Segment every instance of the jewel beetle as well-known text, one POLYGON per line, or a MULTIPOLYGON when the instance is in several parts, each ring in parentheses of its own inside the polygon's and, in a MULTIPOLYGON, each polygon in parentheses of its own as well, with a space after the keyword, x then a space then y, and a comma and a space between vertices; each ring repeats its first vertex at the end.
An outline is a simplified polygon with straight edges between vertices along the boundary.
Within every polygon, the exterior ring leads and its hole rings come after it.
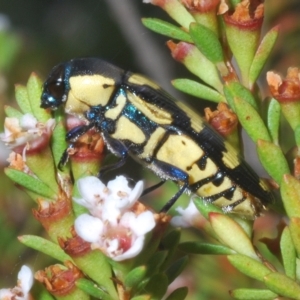
MULTIPOLYGON (((215 131, 208 125, 204 119, 185 104, 175 99, 147 77, 123 70, 103 60, 96 58, 78 58, 59 64, 53 68, 44 84, 41 99, 41 107, 54 110, 63 104, 66 113, 73 114, 87 122, 69 131, 66 138, 72 148, 74 142, 83 134, 92 128, 101 133, 108 149, 120 159, 115 165, 108 166, 106 170, 119 167, 124 164, 128 155, 158 175, 163 181, 171 180, 179 185, 179 190, 164 206, 162 211, 166 212, 184 192, 192 193, 200 196, 203 200, 214 204, 222 208, 224 212, 231 212, 252 218, 259 215, 273 200, 272 194, 264 183, 245 161, 241 159, 236 151, 215 131)), ((66 151, 61 163, 66 161, 66 151)))

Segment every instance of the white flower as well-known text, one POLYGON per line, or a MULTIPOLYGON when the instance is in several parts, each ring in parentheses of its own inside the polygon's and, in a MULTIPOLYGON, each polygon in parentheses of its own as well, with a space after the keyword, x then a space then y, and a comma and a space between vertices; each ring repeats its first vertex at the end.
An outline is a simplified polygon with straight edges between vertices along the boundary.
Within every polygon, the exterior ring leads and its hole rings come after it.
POLYGON ((33 274, 31 270, 28 266, 24 265, 21 269, 18 274, 18 281, 17 286, 11 289, 1 289, 0 292, 0 300, 26 300, 30 299, 30 297, 29 292, 33 284, 33 274))
POLYGON ((77 183, 78 190, 82 198, 79 198, 73 197, 73 200, 79 204, 87 208, 93 216, 97 216, 102 214, 102 203, 108 191, 104 184, 96 177, 92 176, 89 176, 78 180, 77 183))
POLYGON ((82 198, 78 198, 74 197, 73 200, 79 204, 87 208, 91 214, 91 215, 96 216, 108 221, 113 222, 117 220, 123 210, 131 208, 140 196, 143 190, 143 182, 139 181, 133 189, 129 188, 127 179, 123 176, 117 176, 116 179, 108 182, 107 187, 96 177, 92 176, 89 176, 78 180, 77 184, 78 190, 82 198))
POLYGON ((22 152, 26 146, 28 151, 33 151, 36 149, 40 149, 44 145, 48 143, 49 139, 54 127, 55 123, 55 119, 49 119, 45 124, 38 122, 34 116, 30 114, 24 114, 20 119, 16 118, 5 118, 4 129, 4 133, 0 133, 0 138, 10 149, 14 149, 15 152, 22 153, 22 152))
POLYGON ((143 182, 139 181, 132 190, 129 186, 127 179, 123 176, 117 176, 115 180, 110 181, 106 186, 96 177, 91 176, 78 180, 78 190, 83 198, 73 198, 76 202, 86 207, 92 215, 84 214, 78 217, 75 222, 75 230, 80 237, 84 240, 91 243, 92 249, 99 249, 115 261, 120 261, 134 257, 140 253, 144 245, 145 235, 155 227, 155 221, 153 213, 147 210, 136 214, 132 209, 134 205, 137 201, 143 190, 143 182))
POLYGON ((101 219, 87 214, 83 214, 76 218, 74 226, 76 233, 86 241, 92 243, 96 243, 99 239, 99 237, 103 234, 104 224, 101 219))
POLYGON ((196 225, 202 220, 202 216, 196 207, 192 199, 191 199, 188 206, 185 209, 181 207, 177 207, 176 210, 180 215, 181 216, 176 216, 171 219, 171 224, 176 227, 190 227, 192 226, 197 227, 196 225))

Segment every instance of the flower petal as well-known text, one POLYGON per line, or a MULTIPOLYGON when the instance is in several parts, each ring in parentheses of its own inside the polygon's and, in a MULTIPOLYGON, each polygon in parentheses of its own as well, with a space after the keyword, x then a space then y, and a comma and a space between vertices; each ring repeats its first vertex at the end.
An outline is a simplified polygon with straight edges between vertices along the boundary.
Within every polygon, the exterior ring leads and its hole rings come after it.
POLYGON ((14 299, 12 298, 16 295, 10 290, 12 289, 4 288, 2 289, 0 289, 0 298, 1 300, 5 300, 14 299))
POLYGON ((176 216, 171 219, 171 224, 176 227, 182 227, 184 228, 193 226, 201 216, 200 212, 198 210, 195 205, 193 201, 191 200, 189 204, 185 209, 181 207, 179 207, 176 209, 180 216, 176 216))
POLYGON ((75 224, 74 225, 76 233, 83 239, 88 242, 92 243, 96 243, 99 239, 104 229, 104 225, 101 219, 91 216, 87 214, 82 214, 75 220, 75 224))
POLYGON ((19 281, 18 285, 19 285, 23 292, 24 296, 28 294, 33 284, 33 279, 34 281, 32 270, 27 266, 25 265, 24 264, 18 274, 18 281, 19 281))
POLYGON ((140 236, 134 241, 134 242, 132 246, 129 250, 121 254, 111 258, 114 260, 117 261, 122 261, 136 256, 140 253, 143 248, 144 242, 144 235, 140 236))
POLYGON ((138 181, 135 186, 132 190, 128 198, 129 203, 133 204, 132 205, 138 200, 142 193, 144 188, 144 182, 142 181, 138 181))
MULTIPOLYGON (((105 185, 96 177, 94 176, 89 176, 78 180, 77 183, 78 189, 80 194, 84 200, 88 203, 96 205, 98 203, 104 198, 107 197, 105 185)), ((74 199, 76 202, 78 199, 77 200, 74 199)))
POLYGON ((131 218, 130 226, 131 230, 138 236, 144 235, 150 231, 155 227, 155 221, 153 213, 150 211, 146 211, 140 214, 136 217, 132 219, 131 218))
POLYGON ((20 125, 24 130, 28 130, 36 128, 36 126, 38 122, 36 118, 31 114, 27 113, 28 114, 23 115, 20 120, 20 125))

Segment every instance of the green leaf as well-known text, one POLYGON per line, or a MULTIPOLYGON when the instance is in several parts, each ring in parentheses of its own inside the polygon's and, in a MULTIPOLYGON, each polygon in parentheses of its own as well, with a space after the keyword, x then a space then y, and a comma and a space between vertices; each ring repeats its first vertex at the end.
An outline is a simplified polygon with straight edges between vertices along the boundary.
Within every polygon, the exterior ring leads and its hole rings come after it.
POLYGON ((12 118, 14 117, 20 120, 23 115, 20 111, 10 106, 5 106, 4 109, 6 116, 12 118))
POLYGON ((297 252, 297 256, 299 257, 300 255, 300 219, 295 217, 291 217, 293 218, 290 218, 290 222, 289 227, 290 231, 294 246, 297 252))
POLYGON ((232 108, 234 110, 235 110, 235 106, 234 99, 238 98, 242 99, 248 103, 256 110, 258 110, 257 102, 256 101, 252 93, 240 83, 238 82, 232 82, 228 85, 224 85, 224 93, 228 102, 232 108))
POLYGON ((260 140, 258 140, 257 145, 257 149, 259 158, 263 166, 272 178, 280 185, 284 174, 286 174, 290 173, 289 167, 285 157, 280 147, 268 141, 260 140))
POLYGON ((278 36, 279 31, 279 27, 278 25, 274 27, 264 36, 256 52, 251 65, 249 73, 249 78, 250 86, 253 86, 266 62, 273 48, 278 36))
POLYGON ((239 120, 241 124, 248 134, 252 140, 256 143, 260 139, 267 141, 271 141, 268 131, 262 119, 259 114, 255 109, 253 106, 243 99, 238 97, 234 97, 234 103, 235 111, 238 116, 239 120))
POLYGON ((150 298, 151 300, 150 295, 141 295, 131 298, 131 300, 150 300, 150 298))
POLYGON ((174 249, 176 248, 180 240, 181 232, 181 230, 179 229, 173 229, 172 231, 167 234, 163 237, 161 242, 165 250, 169 250, 174 249))
POLYGON ((163 8, 169 15, 172 18, 183 27, 187 29, 189 28, 189 24, 195 21, 194 17, 190 13, 180 1, 172 0, 170 1, 165 1, 161 2, 161 8, 163 8))
POLYGON ((218 92, 211 88, 205 85, 192 80, 186 79, 176 79, 172 81, 173 86, 177 89, 183 92, 196 97, 215 102, 224 102, 226 101, 224 96, 218 92))
POLYGON ((190 28, 190 34, 195 44, 202 54, 203 53, 211 62, 216 63, 223 62, 224 60, 223 51, 222 46, 219 40, 217 35, 211 30, 204 26, 204 25, 196 23, 191 23, 190 28))
POLYGON ((272 140, 275 145, 278 145, 279 141, 279 133, 280 119, 281 111, 279 102, 274 98, 272 98, 269 104, 268 108, 267 123, 268 129, 270 133, 272 140))
POLYGON ((42 285, 33 285, 32 290, 31 288, 30 293, 33 299, 46 300, 55 300, 55 298, 45 289, 47 288, 42 285))
POLYGON ((260 30, 243 30, 238 26, 229 22, 224 22, 227 42, 229 47, 232 52, 240 71, 239 77, 241 77, 241 81, 244 86, 251 88, 249 77, 249 71, 259 44, 260 38, 260 30))
POLYGON ((223 84, 221 81, 218 70, 215 64, 206 58, 193 44, 189 44, 184 42, 179 42, 181 43, 175 44, 170 48, 173 58, 184 64, 187 69, 192 73, 199 77, 203 82, 209 85, 221 93, 223 90, 223 84))
POLYGON ((151 276, 152 274, 156 273, 161 269, 163 269, 162 266, 168 256, 168 252, 167 249, 163 251, 158 251, 153 254, 149 260, 146 265, 147 267, 147 276, 151 276))
POLYGON ((300 147, 300 124, 298 125, 297 125, 294 131, 295 137, 295 141, 297 146, 300 147))
POLYGON ((77 287, 86 293, 90 295, 99 299, 106 300, 115 300, 103 290, 96 285, 95 284, 95 283, 87 279, 82 278, 78 280, 75 283, 77 287))
POLYGON ((12 180, 18 184, 31 191, 39 195, 48 199, 56 199, 56 196, 54 191, 41 181, 21 171, 15 170, 10 168, 6 168, 5 170, 5 174, 12 180))
POLYGON ((59 192, 59 187, 57 183, 56 176, 56 169, 53 160, 52 153, 50 147, 46 147, 41 151, 33 155, 27 155, 26 159, 26 163, 31 172, 45 184, 51 188, 55 193, 57 196, 59 192))
POLYGON ((300 259, 296 258, 296 276, 298 282, 300 278, 300 259))
POLYGON ((161 273, 160 273, 151 277, 151 278, 148 283, 145 287, 145 291, 151 295, 152 296, 148 299, 158 300, 161 300, 165 294, 167 290, 168 284, 168 279, 166 275, 161 273))
MULTIPOLYGON (((56 166, 58 166, 61 158, 64 152, 67 148, 68 147, 68 143, 66 141, 66 136, 67 132, 65 122, 66 122, 65 118, 65 114, 63 110, 60 109, 55 112, 55 119, 56 125, 53 132, 51 142, 51 147, 53 154, 54 161, 56 166)), ((69 173, 69 168, 66 166, 64 166, 63 171, 63 173, 69 173)))
POLYGON ((300 126, 300 102, 296 101, 287 101, 285 102, 281 102, 280 104, 282 113, 290 125, 293 130, 295 131, 298 126, 300 126))
POLYGON ((285 174, 281 183, 281 194, 284 206, 287 213, 290 218, 294 217, 299 218, 300 218, 300 201, 299 203, 300 195, 300 183, 296 178, 291 175, 287 174, 285 174))
POLYGON ((200 242, 186 242, 179 244, 179 245, 178 249, 187 253, 192 254, 199 254, 222 255, 226 255, 233 254, 236 252, 225 246, 221 245, 212 244, 200 242))
POLYGON ((188 288, 186 287, 181 287, 177 289, 172 292, 165 300, 182 300, 186 299, 186 297, 188 293, 188 288))
POLYGON ((182 272, 186 266, 188 262, 188 256, 184 256, 175 262, 166 270, 166 274, 168 278, 168 282, 169 284, 173 282, 182 272))
POLYGON ((250 277, 260 281, 263 281, 266 275, 270 274, 272 271, 265 266, 260 262, 255 259, 249 257, 244 255, 237 254, 235 255, 231 255, 227 256, 228 259, 231 264, 237 269, 244 274, 245 274, 250 277))
POLYGON ((42 87, 42 82, 38 76, 34 73, 32 73, 29 78, 27 84, 26 88, 27 88, 28 97, 33 115, 37 118, 37 120, 44 123, 45 122, 49 119, 51 118, 51 114, 44 109, 40 108, 41 99, 42 87))
POLYGON ((168 253, 164 262, 161 267, 161 270, 164 270, 169 264, 172 260, 177 249, 177 247, 179 243, 181 234, 181 230, 179 229, 174 229, 162 238, 161 244, 164 250, 167 251, 168 251, 168 253))
POLYGON ((26 87, 21 85, 15 85, 15 95, 17 103, 23 113, 24 114, 28 113, 33 114, 29 100, 28 93, 26 87))
POLYGON ((213 229, 222 243, 238 253, 251 257, 258 260, 258 258, 254 249, 251 241, 246 233, 240 225, 228 216, 223 214, 213 212, 209 214, 209 220, 213 229))
POLYGON ((292 239, 289 228, 285 227, 281 236, 280 245, 282 258, 285 271, 286 275, 295 280, 296 278, 296 252, 292 239))
POLYGON ((38 236, 28 235, 23 235, 18 238, 18 240, 26 246, 41 252, 53 258, 62 262, 69 261, 73 261, 72 258, 63 251, 60 246, 50 241, 45 239, 38 236))
POLYGON ((300 300, 300 286, 293 280, 282 274, 278 273, 271 273, 264 277, 264 282, 267 287, 274 292, 282 296, 294 299, 300 300))
POLYGON ((126 276, 124 280, 124 284, 126 288, 131 289, 135 287, 146 277, 147 273, 147 267, 144 265, 135 268, 129 272, 126 276))
POLYGON ((209 213, 214 212, 221 213, 223 212, 222 209, 212 204, 205 201, 199 197, 193 197, 193 201, 196 207, 199 211, 203 217, 204 216, 207 220, 209 217, 209 213))
POLYGON ((174 25, 168 22, 159 19, 153 18, 142 18, 142 22, 144 26, 151 30, 155 32, 169 37, 173 39, 177 39, 178 40, 187 42, 192 43, 193 41, 189 34, 185 31, 174 25))
POLYGON ((257 289, 234 289, 236 290, 230 291, 230 295, 235 299, 244 300, 255 300, 259 299, 260 300, 273 300, 278 297, 278 295, 269 290, 257 289))
POLYGON ((252 238, 253 234, 253 226, 254 220, 250 219, 246 219, 244 216, 240 216, 234 213, 230 215, 231 218, 241 226, 250 239, 252 238))
POLYGON ((79 269, 101 287, 109 294, 115 299, 117 296, 117 292, 114 283, 112 279, 112 267, 109 262, 107 257, 99 250, 94 250, 89 252, 82 256, 73 257, 74 260, 79 269))

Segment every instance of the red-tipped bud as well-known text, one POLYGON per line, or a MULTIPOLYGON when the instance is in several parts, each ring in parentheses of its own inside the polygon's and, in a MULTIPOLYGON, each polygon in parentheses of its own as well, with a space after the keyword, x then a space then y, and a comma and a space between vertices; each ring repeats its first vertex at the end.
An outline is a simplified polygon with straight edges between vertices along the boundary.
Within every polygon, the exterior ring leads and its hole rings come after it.
POLYGON ((63 296, 70 295, 76 288, 75 284, 76 280, 83 277, 83 275, 78 268, 77 268, 70 262, 66 262, 64 267, 61 265, 54 265, 47 268, 43 271, 41 270, 35 273, 35 279, 43 283, 48 291, 57 296, 63 296))
POLYGON ((226 12, 224 15, 224 19, 226 23, 239 28, 241 30, 260 30, 263 22, 264 12, 264 4, 260 1, 256 1, 244 0, 236 6, 234 13, 226 12))
POLYGON ((287 72, 287 75, 285 79, 281 78, 281 76, 271 71, 267 73, 267 80, 271 94, 275 98, 280 102, 292 102, 300 100, 300 73, 298 68, 294 67, 290 67, 287 72))
POLYGON ((235 113, 230 109, 226 103, 222 102, 218 104, 217 110, 213 111, 209 108, 205 108, 205 117, 206 119, 216 131, 220 133, 221 135, 226 136, 233 132, 237 127, 238 123, 238 119, 235 113))

